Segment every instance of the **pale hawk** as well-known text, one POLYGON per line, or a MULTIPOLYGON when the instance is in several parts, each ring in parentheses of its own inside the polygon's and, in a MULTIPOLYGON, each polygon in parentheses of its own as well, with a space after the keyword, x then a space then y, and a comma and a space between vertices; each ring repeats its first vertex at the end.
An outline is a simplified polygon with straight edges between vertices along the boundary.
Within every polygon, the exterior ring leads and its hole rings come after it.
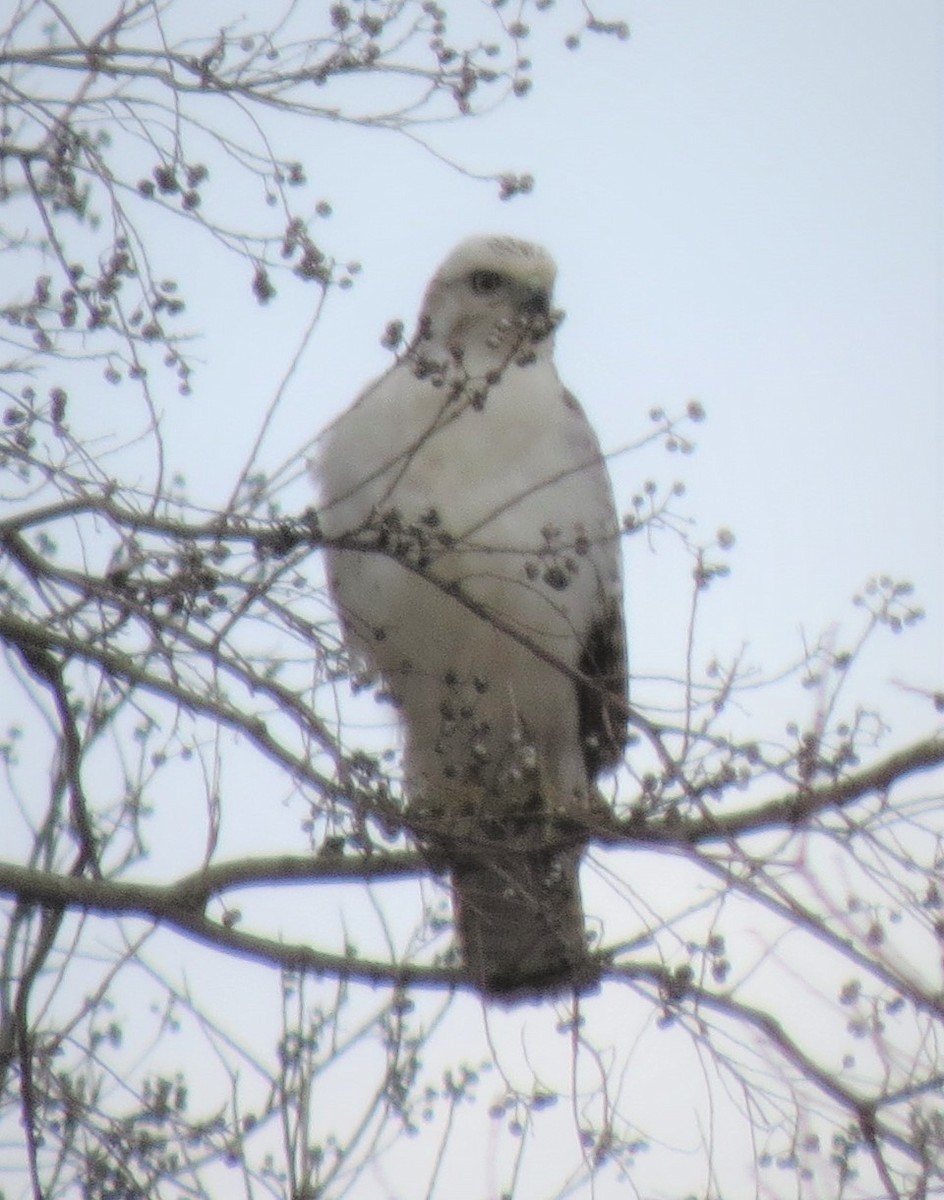
POLYGON ((326 550, 329 584, 349 645, 395 699, 404 733, 409 826, 451 871, 457 925, 465 968, 482 991, 508 995, 578 985, 588 960, 578 875, 583 842, 577 820, 564 838, 552 817, 587 815, 596 797, 594 780, 620 760, 625 738, 627 681, 618 518, 600 446, 577 401, 561 384, 553 362, 555 264, 544 248, 503 235, 464 240, 442 264, 427 289, 415 338, 401 359, 324 432, 313 470, 321 495, 320 525, 328 540, 349 539, 326 550))

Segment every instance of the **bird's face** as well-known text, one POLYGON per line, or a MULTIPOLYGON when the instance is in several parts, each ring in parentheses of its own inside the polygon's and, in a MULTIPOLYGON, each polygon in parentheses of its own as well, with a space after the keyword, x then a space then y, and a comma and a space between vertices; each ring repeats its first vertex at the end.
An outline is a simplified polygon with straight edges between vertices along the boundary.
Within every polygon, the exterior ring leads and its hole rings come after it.
POLYGON ((427 292, 421 316, 421 335, 455 355, 482 354, 498 357, 522 345, 550 344, 555 321, 552 312, 552 294, 556 270, 552 259, 541 246, 507 237, 484 237, 467 240, 454 251, 436 273, 427 292))

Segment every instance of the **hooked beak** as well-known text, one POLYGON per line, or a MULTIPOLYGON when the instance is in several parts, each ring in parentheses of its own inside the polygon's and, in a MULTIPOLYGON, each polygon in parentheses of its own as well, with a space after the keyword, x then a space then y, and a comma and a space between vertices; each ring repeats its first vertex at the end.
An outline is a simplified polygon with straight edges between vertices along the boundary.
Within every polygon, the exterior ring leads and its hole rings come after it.
POLYGON ((522 306, 522 310, 528 315, 534 317, 548 317, 550 310, 550 300, 548 292, 544 289, 533 289, 528 294, 522 306))

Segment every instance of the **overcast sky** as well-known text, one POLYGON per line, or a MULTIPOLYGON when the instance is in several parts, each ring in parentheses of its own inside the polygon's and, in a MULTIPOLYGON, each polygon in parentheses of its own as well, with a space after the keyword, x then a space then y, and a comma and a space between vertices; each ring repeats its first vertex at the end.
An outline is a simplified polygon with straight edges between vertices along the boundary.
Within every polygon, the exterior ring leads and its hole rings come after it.
MULTIPOLYGON (((733 577, 707 594, 695 665, 746 648, 746 660, 774 672, 799 656, 802 644, 835 625, 837 646, 858 626, 850 598, 874 572, 912 580, 929 617, 914 633, 881 641, 849 700, 878 700, 900 724, 888 747, 907 738, 913 713, 926 729, 929 709, 888 686, 893 679, 940 688, 944 659, 944 416, 942 412, 942 58, 944 18, 937 0, 842 0, 760 5, 753 0, 669 0, 608 7, 632 23, 629 43, 587 38, 579 54, 563 48, 566 14, 535 23, 533 95, 485 120, 428 131, 434 144, 473 169, 533 171, 535 193, 508 203, 399 138, 329 126, 311 128, 335 216, 319 230, 329 248, 364 265, 355 288, 329 306, 301 359, 262 455, 264 464, 277 465, 350 401, 367 379, 388 364, 378 338, 391 317, 412 323, 429 274, 457 240, 475 232, 506 231, 544 242, 560 264, 557 301, 568 313, 558 338, 558 364, 611 451, 646 432, 650 407, 679 412, 692 397, 704 403, 709 420, 693 430, 698 453, 684 458, 656 450, 613 460, 618 501, 625 509, 644 478, 687 483, 678 511, 693 520, 692 540, 709 541, 720 525, 734 530, 733 577)), ((192 421, 246 420, 246 446, 311 314, 277 307, 205 347, 219 388, 216 401, 203 396, 192 421)), ((625 1105, 642 1116, 666 1111, 667 1155, 642 1157, 635 1178, 643 1195, 678 1195, 683 1184, 699 1187, 699 1088, 683 1095, 665 1081, 696 1066, 663 1038, 635 1047, 625 1105)), ((640 676, 677 672, 683 662, 688 568, 669 542, 636 539, 627 546, 627 598, 632 668, 640 676)), ((521 1054, 566 1074, 568 1059, 548 1013, 522 1017, 521 1054)), ((483 1126, 451 1160, 453 1186, 480 1197, 482 1155, 495 1151, 483 1126)), ((642 897, 684 892, 684 868, 632 862, 635 886, 642 897)), ((562 1132, 559 1149, 525 1174, 522 1196, 544 1196, 561 1163, 574 1161, 572 1135, 562 1132)), ((754 1195, 748 1144, 737 1140, 728 1149, 726 1196, 754 1195)), ((789 717, 807 714, 815 699, 786 708, 757 706, 760 723, 772 737, 789 717)), ((627 1010, 599 1003, 595 1026, 618 1047, 627 1010)), ((588 879, 589 908, 606 904, 606 869, 588 879)), ((308 500, 302 481, 283 495, 290 511, 308 500)), ((815 1005, 797 977, 798 1000, 815 1005)))
MULTIPOLYGON (((613 463, 619 500, 624 508, 644 477, 685 480, 688 491, 678 510, 697 521, 692 536, 707 540, 720 525, 734 530, 733 579, 709 598, 712 635, 704 653, 729 653, 747 641, 765 666, 778 666, 797 650, 799 626, 814 634, 847 614, 849 599, 872 572, 912 579, 929 619, 914 636, 913 680, 931 687, 944 660, 944 419, 941 400, 942 266, 941 9, 935 0, 907 0, 892 11, 883 0, 802 1, 788 5, 675 0, 609 7, 632 22, 630 42, 588 37, 576 54, 561 44, 573 21, 563 12, 533 23, 534 94, 478 122, 430 129, 434 144, 473 169, 533 171, 534 195, 502 203, 489 184, 475 184, 396 136, 313 124, 314 156, 327 162, 323 189, 336 214, 318 229, 328 249, 364 264, 356 287, 330 304, 292 381, 262 460, 274 465, 305 441, 389 361, 378 340, 390 317, 412 323, 428 275, 456 241, 476 231, 509 231, 545 243, 560 264, 557 300, 568 315, 558 337, 560 369, 612 451, 646 431, 651 406, 677 411, 696 396, 709 412, 694 457, 630 456, 613 463)), ((190 415, 196 431, 216 402, 230 424, 246 422, 246 443, 295 349, 311 310, 253 312, 254 331, 222 327, 204 343, 211 383, 190 415)), ((666 616, 666 580, 642 542, 629 546, 628 585, 634 662, 641 673, 661 669, 658 622, 666 616)), ((893 648, 895 664, 909 659, 904 639, 893 648)))
MULTIPOLYGON (((803 640, 838 622, 837 641, 855 624, 850 598, 873 572, 911 579, 929 616, 913 634, 885 641, 862 677, 862 696, 880 695, 901 724, 887 746, 908 740, 910 714, 929 711, 887 685, 896 678, 939 689, 944 671, 944 424, 941 341, 944 306, 942 111, 944 12, 938 0, 799 0, 778 4, 744 0, 599 0, 600 15, 629 19, 629 42, 588 37, 576 54, 562 45, 574 22, 565 12, 535 22, 533 94, 481 121, 428 130, 431 143, 472 169, 532 171, 534 194, 502 204, 493 188, 452 171, 425 149, 388 134, 312 122, 306 159, 325 163, 323 191, 335 214, 317 229, 327 250, 363 263, 355 288, 332 299, 305 348, 259 458, 271 470, 312 438, 390 360, 378 340, 392 317, 411 325, 429 274, 457 241, 476 232, 507 231, 544 243, 559 263, 558 303, 568 314, 558 336, 558 365, 611 451, 647 432, 651 407, 680 412, 692 397, 704 404, 709 420, 691 430, 698 452, 687 457, 651 450, 612 461, 618 502, 625 510, 645 478, 687 484, 676 510, 693 521, 691 539, 708 542, 722 525, 735 533, 731 577, 707 595, 696 666, 748 646, 747 659, 774 671, 798 657, 803 640)), ((164 424, 170 464, 186 471, 196 498, 222 503, 311 320, 314 289, 263 310, 234 301, 234 277, 212 270, 190 295, 193 324, 208 331, 194 352, 205 360, 191 403, 168 405, 164 424)), ((640 676, 677 673, 683 660, 688 587, 685 561, 668 541, 637 538, 626 546, 631 663, 640 676)), ((674 1050, 669 1033, 634 1050, 633 1069, 647 1085, 629 1090, 627 1105, 672 1131, 659 1155, 642 1160, 636 1180, 642 1196, 675 1196, 706 1178, 698 1155, 698 1098, 662 1086, 674 1050), (664 1162, 679 1168, 666 1184, 664 1162)), ((505 1048, 566 1086, 570 1059, 550 1012, 528 1012, 505 1048)), ((258 795, 234 796, 230 821, 257 829, 252 849, 297 849, 297 815, 273 809, 260 827, 258 795)), ((482 1156, 494 1149, 483 1125, 449 1167, 457 1200, 483 1200, 482 1156)), ((273 982, 247 995, 213 957, 218 1016, 272 1004, 273 982)), ((754 1195, 748 1141, 729 1149, 726 1198, 754 1195)), ((553 1143, 515 1195, 531 1200, 550 1194, 559 1167, 553 1143)), ((619 1012, 600 1003, 596 1020, 615 1046, 636 1015, 623 993, 619 1012)), ((149 868, 173 870, 180 837, 173 821, 149 868)), ((310 915, 299 907, 283 913, 286 936, 302 938, 310 915)), ((652 887, 682 887, 683 866, 660 865, 652 887)), ((282 494, 289 512, 312 501, 301 479, 282 494)), ((568 1112, 560 1162, 580 1161, 568 1112)), ((408 1195, 380 1175, 364 1195, 408 1195)), ((485 1022, 470 1001, 456 1010, 479 1035, 485 1022)), ((186 279, 190 249, 185 237, 176 249, 186 279)), ((607 882, 601 871, 589 885, 599 904, 607 882)), ((472 1036, 455 1018, 454 1037, 472 1036)))

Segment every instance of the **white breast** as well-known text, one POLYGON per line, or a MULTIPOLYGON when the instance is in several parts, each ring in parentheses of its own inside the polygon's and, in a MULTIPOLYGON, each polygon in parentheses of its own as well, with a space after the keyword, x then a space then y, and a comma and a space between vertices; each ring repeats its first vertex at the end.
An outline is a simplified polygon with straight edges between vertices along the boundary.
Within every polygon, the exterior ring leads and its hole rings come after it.
POLYGON ((522 736, 540 764, 541 784, 551 802, 565 806, 585 800, 587 785, 577 733, 575 688, 569 677, 462 603, 462 596, 573 670, 578 664, 583 640, 604 598, 620 590, 619 561, 610 487, 595 438, 579 407, 566 396, 549 359, 508 369, 480 409, 447 400, 448 390, 417 379, 403 363, 374 385, 327 431, 314 471, 322 496, 321 523, 327 537, 376 526, 379 517, 397 511, 408 564, 378 553, 328 550, 328 566, 336 601, 349 632, 369 665, 383 673, 402 705, 410 770, 416 790, 442 789, 474 769, 486 786, 508 792, 508 773, 518 771, 522 736), (432 543, 423 569, 435 582, 411 569, 420 539, 432 543), (440 582, 458 588, 460 598, 436 585, 440 582))

